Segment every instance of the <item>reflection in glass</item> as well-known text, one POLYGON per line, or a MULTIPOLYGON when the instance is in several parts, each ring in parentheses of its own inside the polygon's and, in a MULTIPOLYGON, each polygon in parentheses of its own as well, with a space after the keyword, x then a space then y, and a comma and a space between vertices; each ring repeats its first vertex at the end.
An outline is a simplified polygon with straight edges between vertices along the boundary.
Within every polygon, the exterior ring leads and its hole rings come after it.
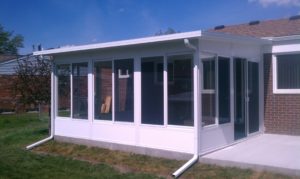
POLYGON ((164 117, 163 108, 164 110, 163 101, 164 101, 163 94, 163 61, 163 57, 151 57, 147 58, 142 58, 141 68, 142 72, 142 90, 141 88, 142 96, 142 123, 145 124, 160 124, 162 125, 164 121, 164 117))
POLYGON ((259 77, 258 79, 259 74, 259 70, 258 63, 252 62, 248 62, 248 87, 249 107, 249 113, 248 111, 249 119, 249 133, 257 132, 259 129, 259 77))
POLYGON ((246 79, 245 77, 246 71, 245 67, 246 59, 236 58, 234 60, 234 89, 235 93, 234 98, 235 98, 234 103, 235 101, 234 107, 235 105, 234 122, 234 136, 236 140, 239 139, 246 137, 246 122, 245 99, 246 79))
POLYGON ((87 119, 88 117, 88 107, 87 103, 88 93, 87 79, 88 69, 88 63, 74 63, 76 64, 72 64, 73 82, 73 91, 72 89, 73 95, 73 113, 72 117, 78 119, 87 119))
POLYGON ((57 83, 58 87, 57 91, 58 95, 57 100, 57 115, 61 117, 70 117, 70 75, 70 65, 65 64, 63 65, 57 65, 57 83))
POLYGON ((168 57, 168 64, 174 64, 172 65, 168 65, 168 78, 172 78, 172 82, 168 82, 168 124, 175 125, 192 126, 194 125, 193 116, 193 70, 192 65, 193 59, 191 55, 180 55, 176 56, 172 56, 168 57))
POLYGON ((94 90, 94 101, 95 107, 94 109, 95 119, 108 120, 112 120, 112 68, 112 63, 111 61, 107 61, 105 62, 95 62, 94 67, 94 85, 95 83, 94 90))
POLYGON ((216 120, 216 104, 215 106, 216 99, 216 95, 215 85, 216 81, 215 80, 216 77, 215 72, 215 61, 216 57, 212 55, 209 55, 202 58, 203 68, 203 79, 202 100, 202 126, 205 126, 215 124, 216 120))
POLYGON ((124 59, 120 60, 116 60, 114 61, 115 91, 115 121, 120 121, 133 122, 134 120, 134 99, 133 90, 134 92, 133 83, 133 78, 134 80, 133 73, 133 59, 124 59))
POLYGON ((219 114, 218 116, 219 120, 219 124, 229 123, 230 121, 230 60, 229 58, 219 57, 218 60, 218 92, 219 114))

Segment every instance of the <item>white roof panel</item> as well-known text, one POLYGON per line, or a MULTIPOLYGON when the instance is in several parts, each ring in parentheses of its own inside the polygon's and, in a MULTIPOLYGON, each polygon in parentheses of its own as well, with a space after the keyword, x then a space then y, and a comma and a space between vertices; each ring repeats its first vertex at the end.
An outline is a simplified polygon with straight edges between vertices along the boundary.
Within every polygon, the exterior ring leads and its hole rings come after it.
POLYGON ((36 55, 45 55, 58 54, 63 53, 80 51, 91 50, 109 48, 127 46, 133 45, 137 45, 151 43, 169 41, 182 39, 189 38, 197 38, 201 36, 201 31, 191 31, 193 32, 188 32, 180 33, 165 35, 156 36, 141 38, 126 40, 117 41, 101 43, 84 45, 76 46, 65 47, 61 48, 46 50, 41 51, 37 51, 32 54, 36 55))

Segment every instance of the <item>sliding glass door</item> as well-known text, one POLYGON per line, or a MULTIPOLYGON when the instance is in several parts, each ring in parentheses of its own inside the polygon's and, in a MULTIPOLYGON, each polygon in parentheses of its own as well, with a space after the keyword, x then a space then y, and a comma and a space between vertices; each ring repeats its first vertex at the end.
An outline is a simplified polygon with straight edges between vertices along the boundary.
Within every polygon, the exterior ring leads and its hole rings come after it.
POLYGON ((234 61, 234 106, 235 110, 234 115, 234 136, 235 140, 240 139, 246 137, 247 134, 246 127, 246 79, 246 59, 239 58, 235 58, 234 61))
POLYGON ((254 62, 248 62, 248 100, 249 98, 248 105, 248 115, 249 133, 253 133, 258 131, 259 129, 259 67, 258 63, 254 62))
POLYGON ((241 139, 245 137, 249 134, 256 132, 258 132, 259 128, 259 66, 257 62, 251 62, 241 58, 235 58, 234 61, 234 110, 235 108, 234 115, 234 136, 235 140, 241 139))

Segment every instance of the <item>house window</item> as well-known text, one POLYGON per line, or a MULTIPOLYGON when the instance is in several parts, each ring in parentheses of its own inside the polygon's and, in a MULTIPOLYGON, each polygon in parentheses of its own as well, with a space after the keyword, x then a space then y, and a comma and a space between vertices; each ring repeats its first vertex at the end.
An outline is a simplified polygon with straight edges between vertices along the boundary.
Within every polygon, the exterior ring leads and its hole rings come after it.
POLYGON ((277 80, 277 89, 279 90, 283 89, 290 90, 300 89, 300 54, 290 54, 288 55, 277 55, 277 80))
POLYGON ((204 126, 211 125, 216 123, 216 77, 215 73, 216 62, 216 57, 214 56, 209 56, 211 57, 206 57, 202 59, 203 65, 203 75, 202 96, 202 126, 204 126))
POLYGON ((72 65, 72 76, 73 80, 72 81, 73 87, 72 91, 73 99, 73 112, 72 117, 78 119, 87 119, 88 117, 88 91, 87 81, 88 67, 88 63, 75 63, 73 64, 72 65))
POLYGON ((70 117, 71 114, 70 109, 71 109, 70 94, 71 89, 70 84, 70 65, 64 65, 57 65, 57 87, 58 85, 57 93, 58 97, 57 98, 57 115, 61 117, 70 117))
POLYGON ((94 67, 94 111, 95 119, 108 120, 112 120, 112 68, 112 62, 110 61, 107 61, 103 62, 95 62, 94 67))
POLYGON ((175 56, 169 56, 167 60, 167 64, 172 64, 174 65, 169 65, 167 70, 168 74, 168 78, 169 78, 174 82, 170 83, 168 81, 168 124, 173 125, 192 126, 194 125, 193 110, 193 70, 192 65, 193 60, 192 55, 177 55, 175 56))
POLYGON ((146 58, 141 58, 141 73, 142 77, 141 81, 142 103, 142 124, 151 124, 164 125, 164 105, 163 70, 163 57, 150 57, 146 58))
POLYGON ((119 121, 132 122, 134 121, 134 87, 133 66, 133 59, 124 59, 120 60, 115 60, 114 63, 114 71, 115 97, 115 121, 119 121))

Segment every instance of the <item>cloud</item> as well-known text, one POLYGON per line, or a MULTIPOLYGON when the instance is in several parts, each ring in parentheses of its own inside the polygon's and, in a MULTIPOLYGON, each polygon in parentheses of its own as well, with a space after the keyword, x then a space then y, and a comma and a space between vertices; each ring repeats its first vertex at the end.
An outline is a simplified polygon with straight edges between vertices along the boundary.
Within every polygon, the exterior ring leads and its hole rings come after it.
POLYGON ((267 7, 272 5, 281 6, 300 6, 300 0, 249 0, 247 1, 251 3, 255 2, 253 3, 258 3, 264 7, 267 7))

